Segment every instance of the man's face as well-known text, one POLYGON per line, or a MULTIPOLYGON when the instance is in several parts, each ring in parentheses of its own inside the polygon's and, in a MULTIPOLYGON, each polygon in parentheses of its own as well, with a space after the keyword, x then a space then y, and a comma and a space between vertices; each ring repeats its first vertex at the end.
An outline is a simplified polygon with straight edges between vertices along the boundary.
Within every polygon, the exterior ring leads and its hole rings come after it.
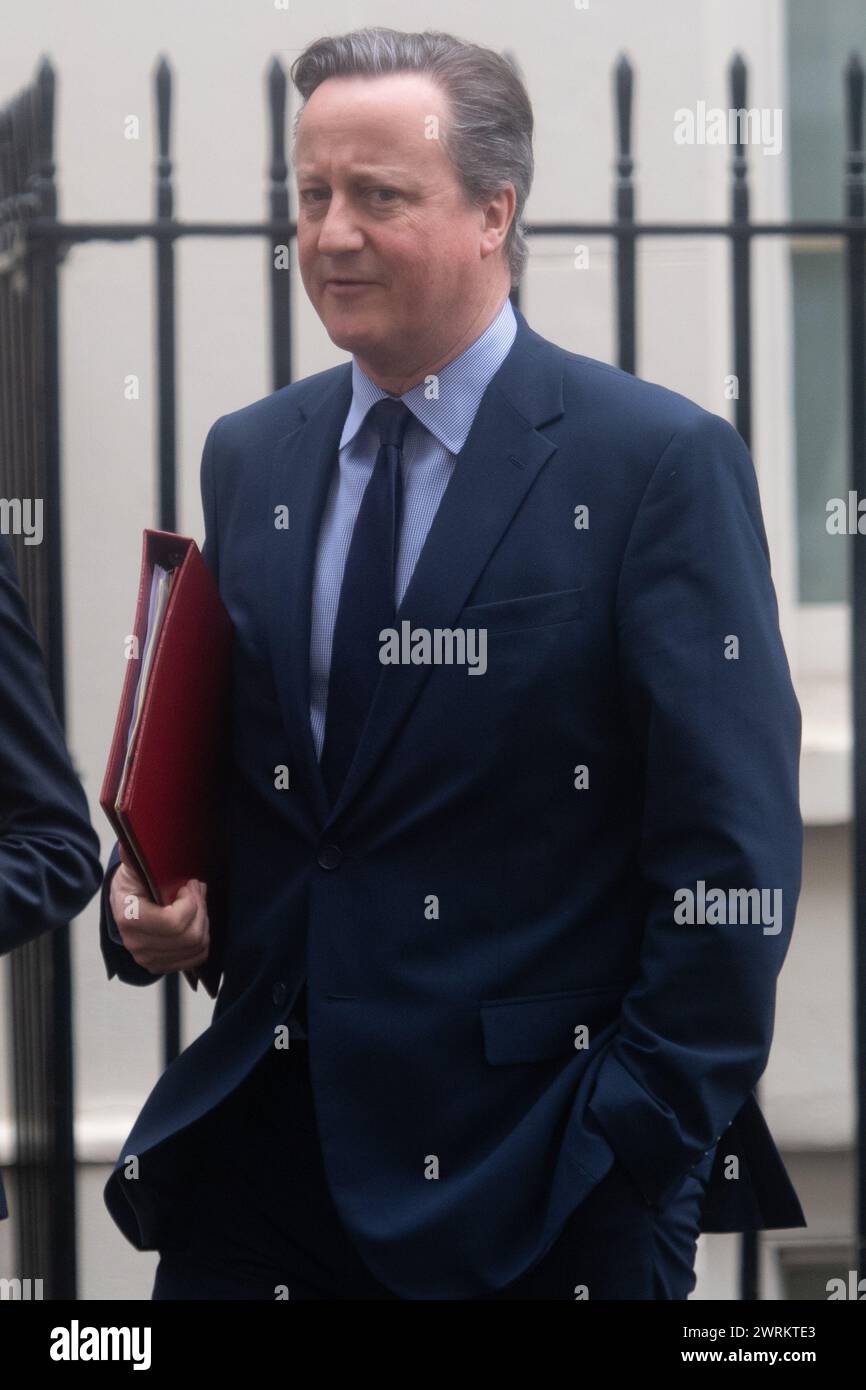
POLYGON ((500 303, 510 284, 500 247, 508 224, 508 200, 491 210, 468 204, 461 184, 438 139, 428 137, 436 117, 441 128, 447 116, 447 97, 426 74, 400 73, 374 78, 330 78, 313 92, 300 118, 295 154, 298 195, 298 255, 303 284, 332 341, 384 375, 403 377, 461 346, 466 331, 497 297, 500 303), (365 282, 347 289, 333 282, 343 277, 365 282))

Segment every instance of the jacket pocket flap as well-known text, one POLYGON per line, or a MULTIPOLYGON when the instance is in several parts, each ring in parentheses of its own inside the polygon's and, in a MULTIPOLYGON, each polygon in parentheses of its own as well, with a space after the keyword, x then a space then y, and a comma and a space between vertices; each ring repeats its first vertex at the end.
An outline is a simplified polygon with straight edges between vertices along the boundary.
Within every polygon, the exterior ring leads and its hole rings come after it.
POLYGON ((465 606, 461 613, 457 626, 500 631, 518 630, 572 621, 580 616, 583 610, 583 589, 569 589, 465 606))
POLYGON ((628 987, 627 982, 615 982, 608 985, 594 988, 481 1001, 480 1006, 485 1056, 492 1065, 534 1061, 566 1056, 575 1050, 576 1030, 581 1024, 588 1028, 587 1046, 591 1045, 596 1035, 618 1017, 621 1000, 628 987))

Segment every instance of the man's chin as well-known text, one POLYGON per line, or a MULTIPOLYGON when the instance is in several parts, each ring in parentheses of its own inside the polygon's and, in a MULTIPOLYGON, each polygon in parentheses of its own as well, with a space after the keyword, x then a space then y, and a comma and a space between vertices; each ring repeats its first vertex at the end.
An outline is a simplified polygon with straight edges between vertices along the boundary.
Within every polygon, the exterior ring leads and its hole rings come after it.
POLYGON ((331 341, 337 346, 347 351, 354 352, 371 345, 377 341, 379 336, 371 323, 365 322, 364 317, 358 313, 356 320, 350 313, 342 314, 330 312, 322 320, 331 341))

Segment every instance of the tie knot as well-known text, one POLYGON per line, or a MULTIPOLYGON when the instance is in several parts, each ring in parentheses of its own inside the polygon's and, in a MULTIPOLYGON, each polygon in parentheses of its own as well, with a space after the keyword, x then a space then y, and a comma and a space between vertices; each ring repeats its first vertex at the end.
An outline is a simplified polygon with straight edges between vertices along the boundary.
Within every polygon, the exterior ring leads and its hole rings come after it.
POLYGON ((392 445, 401 449, 405 432, 412 413, 402 400, 393 398, 383 398, 374 405, 369 412, 369 418, 379 435, 381 446, 392 445))

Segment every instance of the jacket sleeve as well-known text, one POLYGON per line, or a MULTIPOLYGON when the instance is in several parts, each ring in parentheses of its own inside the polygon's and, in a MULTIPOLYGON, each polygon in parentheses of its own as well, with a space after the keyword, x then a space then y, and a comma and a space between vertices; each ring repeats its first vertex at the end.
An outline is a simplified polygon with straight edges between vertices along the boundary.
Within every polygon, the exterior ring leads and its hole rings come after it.
POLYGON ((52 929, 65 925, 83 910, 100 885, 99 840, 91 824, 86 797, 74 770, 51 696, 40 647, 20 588, 12 549, 5 537, 0 535, 0 955, 52 929))
MULTIPOLYGON (((109 980, 116 975, 125 983, 147 985, 165 977, 165 972, 152 972, 138 964, 124 945, 110 906, 110 888, 115 869, 120 863, 119 848, 116 841, 106 866, 100 902, 100 946, 109 980)), ((200 482, 206 533, 202 555, 213 575, 217 579, 216 550, 215 483, 213 472, 213 443, 219 419, 210 427, 203 449, 200 474, 200 482)))
POLYGON ((637 978, 624 999, 619 1028, 607 1048, 587 1106, 650 1205, 662 1204, 729 1125, 766 1068, 773 1033, 776 981, 789 945, 801 883, 803 828, 798 799, 801 718, 779 629, 777 604, 754 467, 747 448, 732 425, 703 411, 693 423, 673 436, 654 469, 631 528, 619 581, 617 611, 622 703, 645 776, 639 864, 647 905, 637 978), (696 905, 714 889, 722 889, 726 906, 719 922, 696 905), (697 909, 689 922, 685 890, 691 890, 697 909))

